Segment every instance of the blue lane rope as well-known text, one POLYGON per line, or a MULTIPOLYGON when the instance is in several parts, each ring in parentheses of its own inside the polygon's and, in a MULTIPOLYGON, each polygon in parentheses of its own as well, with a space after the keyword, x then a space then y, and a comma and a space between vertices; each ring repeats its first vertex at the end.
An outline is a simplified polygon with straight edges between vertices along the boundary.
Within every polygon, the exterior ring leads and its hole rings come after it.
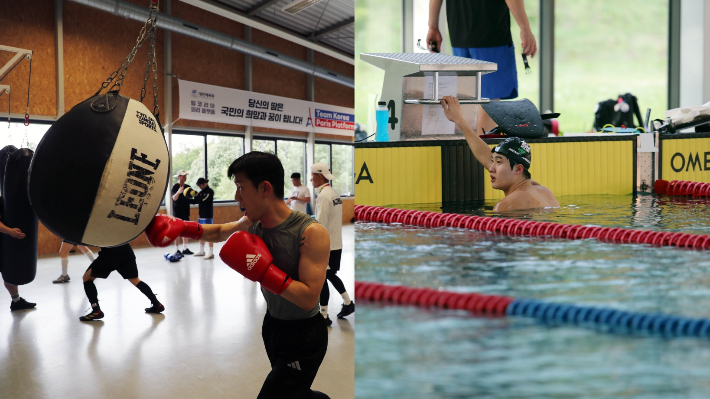
POLYGON ((542 302, 537 300, 521 299, 515 299, 507 306, 506 315, 511 316, 521 316, 535 318, 544 323, 575 324, 590 324, 611 329, 613 332, 646 333, 668 337, 691 337, 710 338, 710 320, 689 318, 662 314, 652 314, 619 310, 615 309, 542 302))

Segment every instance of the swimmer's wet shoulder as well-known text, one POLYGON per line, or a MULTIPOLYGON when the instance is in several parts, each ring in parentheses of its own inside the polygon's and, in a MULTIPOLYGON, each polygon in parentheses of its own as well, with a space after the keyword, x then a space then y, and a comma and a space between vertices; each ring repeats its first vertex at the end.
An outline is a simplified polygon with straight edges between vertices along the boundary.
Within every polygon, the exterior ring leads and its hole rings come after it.
POLYGON ((508 194, 499 202, 495 206, 494 211, 501 212, 516 210, 541 209, 548 208, 558 208, 559 204, 551 190, 528 178, 525 182, 508 194))

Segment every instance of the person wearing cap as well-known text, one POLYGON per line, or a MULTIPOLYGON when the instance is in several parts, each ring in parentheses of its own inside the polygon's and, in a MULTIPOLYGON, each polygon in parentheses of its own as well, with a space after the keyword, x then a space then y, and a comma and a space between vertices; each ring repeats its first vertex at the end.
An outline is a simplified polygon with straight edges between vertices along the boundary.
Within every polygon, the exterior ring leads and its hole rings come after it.
POLYGON ((343 299, 341 310, 337 317, 342 319, 354 312, 355 304, 350 298, 341 279, 335 274, 339 271, 342 252, 342 201, 340 196, 329 183, 334 177, 325 163, 319 162, 312 165, 311 172, 312 176, 311 181, 315 188, 314 190, 317 196, 316 203, 316 220, 326 228, 330 237, 330 253, 326 277, 320 296, 320 303, 321 313, 325 319, 326 325, 330 326, 332 322, 327 313, 330 296, 328 281, 334 286, 343 299))
MULTIPOLYGON (((178 183, 172 186, 171 192, 173 204, 173 216, 181 220, 189 221, 190 217, 190 196, 185 194, 193 191, 189 185, 185 184, 188 173, 185 169, 177 171, 179 172, 174 177, 178 179, 178 183)), ((176 250, 176 255, 191 255, 194 253, 187 248, 187 238, 183 237, 182 240, 183 246, 183 250, 180 252, 178 240, 175 240, 176 250)))
MULTIPOLYGON (((201 177, 197 180, 196 185, 202 190, 191 199, 191 204, 198 204, 199 210, 198 219, 198 223, 203 224, 213 224, 213 211, 214 191, 208 186, 209 180, 201 177)), ((198 252, 193 255, 198 256, 204 256, 205 260, 214 259, 213 248, 213 242, 209 242, 209 252, 205 254, 204 249, 205 241, 200 239, 199 243, 200 247, 198 252)))
POLYGON ((292 210, 298 211, 305 214, 307 213, 307 204, 310 203, 310 192, 308 188, 301 183, 301 174, 297 172, 291 174, 291 179, 293 186, 291 191, 290 196, 286 203, 292 210))
POLYGON ((458 125, 462 131, 474 156, 490 172, 492 188, 504 191, 505 197, 495 206, 494 210, 499 212, 516 210, 546 208, 558 208, 559 204, 551 190, 532 180, 529 170, 531 163, 531 152, 530 147, 523 139, 516 137, 509 137, 499 144, 492 150, 465 121, 458 98, 446 96, 442 98, 441 103, 447 118, 458 125))

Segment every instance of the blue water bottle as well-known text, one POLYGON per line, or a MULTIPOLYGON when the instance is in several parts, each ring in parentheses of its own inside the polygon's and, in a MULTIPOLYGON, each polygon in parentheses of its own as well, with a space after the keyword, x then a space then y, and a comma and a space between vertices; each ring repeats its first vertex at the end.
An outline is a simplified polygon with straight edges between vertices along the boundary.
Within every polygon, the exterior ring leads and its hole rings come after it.
POLYGON ((384 142, 389 141, 388 128, 388 120, 389 118, 388 113, 388 109, 385 101, 379 101, 376 110, 376 117, 377 127, 375 139, 378 142, 384 142))

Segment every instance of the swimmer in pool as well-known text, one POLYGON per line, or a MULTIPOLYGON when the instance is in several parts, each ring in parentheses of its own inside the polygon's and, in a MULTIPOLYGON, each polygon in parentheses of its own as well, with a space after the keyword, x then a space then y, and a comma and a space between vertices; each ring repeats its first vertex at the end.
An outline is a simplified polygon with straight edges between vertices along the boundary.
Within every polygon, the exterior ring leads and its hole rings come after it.
POLYGON ((458 98, 450 96, 444 96, 441 101, 446 117, 453 122, 457 124, 462 131, 474 156, 490 173, 492 188, 504 191, 505 197, 495 205, 494 211, 500 212, 518 210, 542 208, 558 208, 559 204, 551 190, 532 180, 529 171, 531 160, 531 153, 529 145, 519 137, 510 137, 500 143, 492 150, 465 121, 458 98))

